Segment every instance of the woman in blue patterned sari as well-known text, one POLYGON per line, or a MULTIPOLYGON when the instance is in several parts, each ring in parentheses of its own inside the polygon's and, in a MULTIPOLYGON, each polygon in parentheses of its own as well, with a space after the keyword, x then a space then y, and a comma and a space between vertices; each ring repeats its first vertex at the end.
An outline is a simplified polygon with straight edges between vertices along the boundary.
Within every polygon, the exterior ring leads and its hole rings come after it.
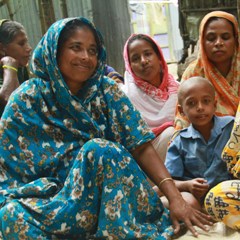
POLYGON ((154 136, 128 99, 114 81, 104 76, 105 58, 105 51, 100 34, 88 20, 83 18, 69 18, 58 21, 51 26, 34 51, 31 66, 33 73, 38 76, 21 85, 12 95, 4 111, 0 125, 0 238, 5 239, 158 239, 167 239, 179 230, 181 220, 197 235, 194 224, 205 229, 204 224, 211 224, 209 218, 188 206, 184 201, 173 183, 167 171, 150 143, 154 136), (170 202, 170 213, 163 206, 157 195, 149 185, 145 173, 149 176, 153 182, 158 183, 170 202))

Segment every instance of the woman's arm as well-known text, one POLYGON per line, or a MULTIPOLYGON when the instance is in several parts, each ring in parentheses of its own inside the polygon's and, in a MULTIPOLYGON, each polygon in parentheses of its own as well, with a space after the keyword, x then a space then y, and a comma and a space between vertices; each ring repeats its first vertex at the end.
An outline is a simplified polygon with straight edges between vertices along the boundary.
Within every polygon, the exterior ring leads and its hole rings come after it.
MULTIPOLYGON (((187 204, 183 199, 180 193, 176 187, 173 181, 165 181, 161 183, 160 189, 167 198, 169 202, 170 215, 175 229, 175 234, 180 230, 180 226, 179 222, 183 221, 193 234, 195 236, 199 235, 197 232, 192 225, 196 225, 206 231, 208 229, 203 225, 212 225, 211 221, 211 217, 200 212, 194 209, 187 204)), ((150 142, 149 142, 140 146, 133 151, 132 152, 133 157, 135 158, 139 165, 142 169, 154 183, 158 186, 161 181, 166 178, 172 178, 164 165, 163 161, 160 161, 158 155, 150 142)))
POLYGON ((1 88, 0 89, 0 113, 1 115, 8 101, 9 97, 14 90, 19 86, 18 76, 17 75, 17 71, 18 65, 15 59, 7 56, 1 59, 1 67, 5 66, 3 69, 3 84, 1 88))

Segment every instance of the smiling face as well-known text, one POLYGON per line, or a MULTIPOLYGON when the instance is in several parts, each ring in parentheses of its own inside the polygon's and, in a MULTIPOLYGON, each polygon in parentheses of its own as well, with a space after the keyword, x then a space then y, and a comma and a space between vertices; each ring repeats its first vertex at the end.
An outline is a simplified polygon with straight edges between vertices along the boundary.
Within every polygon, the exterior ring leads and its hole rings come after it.
POLYGON ((28 39, 26 33, 22 30, 20 31, 19 31, 11 42, 2 46, 3 50, 4 51, 6 56, 10 56, 17 60, 20 67, 23 67, 27 65, 30 58, 31 53, 32 49, 30 45, 29 44, 28 39))
POLYGON ((130 65, 133 72, 136 76, 153 85, 158 88, 161 83, 161 66, 159 57, 156 52, 153 48, 151 44, 147 41, 143 39, 136 39, 128 45, 128 53, 130 65))
POLYGON ((92 31, 87 26, 83 26, 75 29, 75 30, 70 36, 61 46, 58 53, 58 65, 63 77, 71 92, 76 95, 78 91, 82 88, 84 83, 94 74, 98 62, 97 57, 98 53, 96 40, 94 35, 92 31))
POLYGON ((178 106, 181 113, 187 117, 194 127, 196 129, 201 132, 207 128, 212 129, 212 119, 216 109, 216 103, 214 89, 208 80, 199 77, 195 77, 183 82, 180 86, 178 96, 180 105, 178 106))
POLYGON ((203 35, 203 46, 205 51, 208 58, 220 71, 222 67, 227 66, 225 65, 230 66, 232 58, 233 57, 236 46, 236 39, 235 37, 233 25, 227 20, 223 18, 213 18, 215 19, 210 19, 208 23, 206 24, 205 29, 203 35))

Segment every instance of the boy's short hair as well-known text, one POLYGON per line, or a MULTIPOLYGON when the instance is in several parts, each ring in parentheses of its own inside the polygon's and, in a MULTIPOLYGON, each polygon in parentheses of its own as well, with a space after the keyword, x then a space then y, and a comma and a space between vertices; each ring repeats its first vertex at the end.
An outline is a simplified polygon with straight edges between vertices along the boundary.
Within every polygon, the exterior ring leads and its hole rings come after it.
POLYGON ((199 76, 194 76, 196 77, 192 77, 182 82, 181 83, 178 89, 178 94, 177 92, 178 98, 178 102, 181 106, 183 100, 183 96, 182 96, 184 91, 186 87, 187 86, 195 84, 196 86, 197 87, 200 82, 202 83, 204 82, 209 85, 209 87, 212 89, 214 98, 215 96, 215 91, 214 87, 211 82, 207 79, 203 77, 199 76))

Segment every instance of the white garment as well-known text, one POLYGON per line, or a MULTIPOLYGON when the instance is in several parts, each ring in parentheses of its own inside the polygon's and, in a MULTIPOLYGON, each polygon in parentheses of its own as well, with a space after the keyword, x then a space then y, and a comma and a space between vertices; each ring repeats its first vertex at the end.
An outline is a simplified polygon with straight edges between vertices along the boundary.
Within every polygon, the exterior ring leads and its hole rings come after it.
POLYGON ((122 89, 130 99, 134 106, 138 109, 141 114, 143 118, 148 124, 151 129, 154 128, 158 127, 163 124, 167 122, 174 121, 175 114, 177 101, 177 93, 172 93, 170 94, 168 99, 167 100, 163 100, 155 99, 152 97, 148 95, 139 88, 137 86, 134 81, 133 77, 126 71, 125 70, 124 78, 124 82, 125 83, 120 86, 122 89))

